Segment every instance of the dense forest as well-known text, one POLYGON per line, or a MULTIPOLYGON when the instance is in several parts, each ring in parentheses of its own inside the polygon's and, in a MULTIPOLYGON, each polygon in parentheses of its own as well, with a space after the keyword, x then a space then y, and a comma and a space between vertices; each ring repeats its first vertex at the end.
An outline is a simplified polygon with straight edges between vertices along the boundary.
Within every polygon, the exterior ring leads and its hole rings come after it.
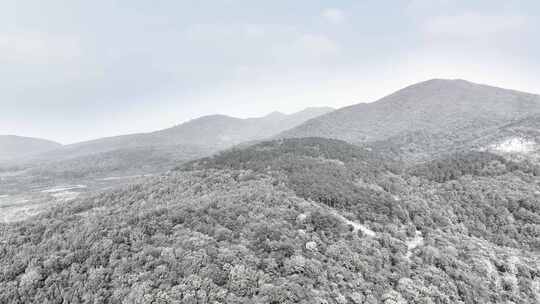
POLYGON ((266 142, 242 149, 235 149, 181 166, 166 175, 152 178, 146 182, 84 198, 23 222, 0 226, 0 303, 384 303, 538 303, 540 299, 540 180, 532 169, 533 161, 518 161, 483 152, 453 155, 438 161, 410 165, 384 157, 366 147, 359 147, 335 140, 309 138, 266 142))

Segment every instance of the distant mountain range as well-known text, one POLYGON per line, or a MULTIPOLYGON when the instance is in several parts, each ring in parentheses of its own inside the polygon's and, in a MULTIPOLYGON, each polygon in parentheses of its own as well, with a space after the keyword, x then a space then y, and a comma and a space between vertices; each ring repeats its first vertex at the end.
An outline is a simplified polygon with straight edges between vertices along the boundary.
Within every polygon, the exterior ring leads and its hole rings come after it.
MULTIPOLYGON (((105 138, 63 146, 59 144, 49 145, 38 149, 30 144, 10 145, 9 152, 0 164, 0 171, 16 171, 11 178, 11 183, 21 184, 20 179, 24 180, 23 184, 51 184, 104 177, 117 176, 132 176, 161 173, 187 161, 210 155, 216 152, 239 144, 260 141, 274 136, 285 130, 292 128, 310 119, 334 110, 330 108, 309 108, 300 112, 288 115, 277 112, 258 118, 241 119, 222 115, 205 116, 167 129, 149 133, 134 134, 105 138), (24 172, 23 177, 18 174, 24 172)), ((5 181, 4 187, 10 188, 9 182, 5 181)))
POLYGON ((278 112, 274 112, 263 117, 243 119, 222 115, 204 116, 170 128, 149 133, 132 134, 98 139, 63 146, 59 144, 36 139, 32 140, 21 138, 17 141, 2 138, 0 142, 0 157, 5 159, 12 158, 33 156, 43 160, 55 160, 79 157, 120 150, 149 147, 153 149, 163 147, 169 151, 176 146, 182 146, 190 150, 213 151, 227 148, 243 142, 258 140, 274 136, 279 133, 299 125, 308 120, 334 110, 327 107, 313 107, 289 115, 278 112), (39 147, 37 143, 43 143, 39 147))
POLYGON ((62 145, 58 143, 48 140, 36 138, 25 137, 10 135, 0 135, 0 160, 5 160, 14 158, 19 157, 29 156, 60 148, 62 145))
MULTIPOLYGON (((206 156, 231 147, 242 147, 271 138, 295 138, 318 137, 343 140, 353 144, 370 146, 399 157, 403 160, 417 162, 431 159, 460 150, 488 150, 495 145, 502 147, 511 145, 514 150, 517 142, 522 142, 529 148, 538 146, 535 140, 527 141, 537 129, 528 126, 538 125, 540 117, 540 96, 536 95, 458 80, 433 79, 410 86, 372 103, 363 103, 335 110, 331 108, 310 108, 288 115, 277 112, 262 117, 243 119, 222 115, 211 115, 195 119, 170 128, 149 133, 132 134, 98 139, 64 146, 44 140, 40 146, 34 141, 21 139, 19 144, 11 143, 8 148, 6 137, 0 143, 1 152, 0 159, 31 156, 40 163, 65 162, 61 165, 54 164, 54 171, 67 165, 66 160, 71 159, 78 171, 84 171, 86 160, 91 159, 100 164, 101 172, 109 172, 112 168, 122 171, 145 167, 148 162, 155 164, 161 163, 165 166, 151 166, 158 170, 175 163, 206 156), (148 160, 141 155, 149 155, 148 160)), ((44 172, 50 170, 48 166, 38 170, 44 172)))

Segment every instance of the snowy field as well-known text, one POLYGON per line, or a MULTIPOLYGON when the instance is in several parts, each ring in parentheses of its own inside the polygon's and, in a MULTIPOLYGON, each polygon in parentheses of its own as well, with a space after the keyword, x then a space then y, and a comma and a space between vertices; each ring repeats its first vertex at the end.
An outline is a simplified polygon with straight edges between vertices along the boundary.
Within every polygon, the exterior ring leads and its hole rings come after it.
POLYGON ((511 153, 528 154, 534 152, 537 148, 536 142, 522 138, 516 137, 512 137, 514 138, 509 138, 501 142, 494 144, 490 146, 490 150, 501 153, 511 153))

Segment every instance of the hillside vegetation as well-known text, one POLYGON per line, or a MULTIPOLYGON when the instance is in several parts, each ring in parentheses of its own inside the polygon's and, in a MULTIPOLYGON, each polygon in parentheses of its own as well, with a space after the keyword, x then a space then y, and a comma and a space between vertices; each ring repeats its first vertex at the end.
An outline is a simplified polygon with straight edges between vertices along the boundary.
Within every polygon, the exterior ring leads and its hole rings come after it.
MULTIPOLYGON (((0 226, 0 303, 204 303, 439 304, 540 303, 540 122, 538 96, 459 81, 434 80, 406 88, 378 102, 342 109, 309 121, 274 140, 245 143, 211 156, 187 162, 181 155, 199 152, 177 146, 167 151, 167 162, 160 158, 162 150, 145 147, 132 148, 44 164, 38 168, 16 167, 0 170, 1 182, 32 173, 39 179, 70 178, 79 174, 97 176, 106 172, 123 172, 129 168, 160 171, 172 166, 166 173, 145 178, 133 185, 85 195, 26 220, 0 226)), ((270 119, 283 117, 275 112, 270 119)), ((215 134, 203 128, 200 132, 215 134)))
POLYGON ((456 303, 534 303, 540 300, 540 212, 538 204, 537 177, 526 170, 511 167, 502 159, 487 153, 456 157, 451 167, 461 168, 450 178, 436 178, 448 169, 435 164, 428 169, 404 168, 394 161, 382 159, 371 151, 339 141, 311 138, 268 142, 241 150, 234 150, 186 165, 168 174, 119 190, 106 192, 62 206, 24 222, 1 226, 0 261, 0 303, 89 303, 456 303))

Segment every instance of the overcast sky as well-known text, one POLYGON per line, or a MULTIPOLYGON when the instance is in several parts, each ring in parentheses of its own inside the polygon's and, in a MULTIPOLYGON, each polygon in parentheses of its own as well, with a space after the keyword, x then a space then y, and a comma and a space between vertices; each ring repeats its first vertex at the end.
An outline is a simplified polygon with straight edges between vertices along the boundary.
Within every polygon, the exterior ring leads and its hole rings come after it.
POLYGON ((0 0, 0 134, 13 134, 46 138, 68 143, 105 136, 161 129, 203 115, 219 113, 241 117, 260 116, 275 110, 290 113, 311 106, 340 107, 356 103, 373 101, 404 86, 432 78, 458 78, 536 93, 540 92, 540 1, 488 0, 484 1, 420 0, 352 0, 348 1, 290 0, 257 1, 253 0, 154 0, 100 0, 88 1, 66 0, 0 0))

